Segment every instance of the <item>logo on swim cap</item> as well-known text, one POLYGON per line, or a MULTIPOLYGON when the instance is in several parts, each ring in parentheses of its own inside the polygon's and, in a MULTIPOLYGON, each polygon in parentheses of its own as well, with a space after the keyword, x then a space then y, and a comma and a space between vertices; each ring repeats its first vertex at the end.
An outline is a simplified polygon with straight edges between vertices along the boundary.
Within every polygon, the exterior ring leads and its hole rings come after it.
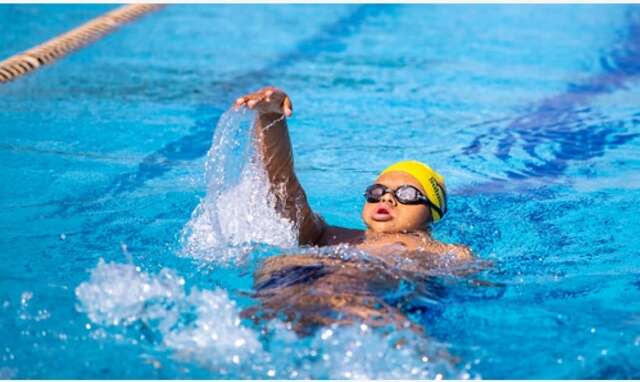
POLYGON ((379 174, 395 171, 407 173, 415 178, 420 184, 424 190, 429 201, 440 209, 439 211, 432 207, 430 207, 433 222, 440 220, 446 214, 447 208, 447 200, 444 179, 445 178, 427 165, 421 162, 412 160, 398 162, 388 167, 379 174))

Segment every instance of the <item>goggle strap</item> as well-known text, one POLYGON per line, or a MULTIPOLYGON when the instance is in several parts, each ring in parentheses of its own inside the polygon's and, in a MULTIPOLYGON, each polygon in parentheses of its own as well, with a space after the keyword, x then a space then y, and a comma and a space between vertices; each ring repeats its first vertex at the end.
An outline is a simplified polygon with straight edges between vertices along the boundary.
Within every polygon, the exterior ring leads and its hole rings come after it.
POLYGON ((441 219, 444 215, 442 209, 441 209, 431 201, 428 197, 424 196, 424 199, 429 207, 439 214, 440 218, 441 219))

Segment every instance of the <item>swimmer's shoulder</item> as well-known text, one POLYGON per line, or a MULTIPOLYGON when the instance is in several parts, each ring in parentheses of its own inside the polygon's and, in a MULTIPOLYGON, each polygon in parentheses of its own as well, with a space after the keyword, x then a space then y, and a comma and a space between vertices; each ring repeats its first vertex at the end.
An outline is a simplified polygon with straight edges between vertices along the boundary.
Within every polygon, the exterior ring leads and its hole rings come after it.
POLYGON ((441 255, 453 257, 457 260, 462 261, 470 261, 474 259, 474 256, 471 250, 468 246, 461 244, 449 244, 443 243, 439 241, 434 240, 429 243, 430 250, 441 255))
POLYGON ((468 246, 461 244, 450 244, 451 248, 451 252, 458 260, 465 261, 470 261, 474 259, 474 256, 471 250, 468 246))

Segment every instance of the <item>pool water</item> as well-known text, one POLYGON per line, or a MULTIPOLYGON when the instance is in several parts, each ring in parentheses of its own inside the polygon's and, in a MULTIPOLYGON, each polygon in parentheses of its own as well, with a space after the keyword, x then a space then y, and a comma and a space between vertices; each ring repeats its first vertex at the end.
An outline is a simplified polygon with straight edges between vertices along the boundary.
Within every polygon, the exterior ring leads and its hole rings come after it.
MULTIPOLYGON (((0 247, 0 378, 337 378, 640 378, 640 225, 640 6, 630 5, 351 5, 174 5, 147 16, 52 65, 0 87, 1 226, 0 247), (450 194, 448 216, 433 229, 436 239, 469 245, 480 260, 493 264, 473 276, 433 275, 432 293, 417 296, 411 317, 425 327, 427 339, 402 330, 385 333, 361 326, 326 328, 309 337, 298 338, 281 321, 258 327, 238 314, 252 303, 252 273, 263 258, 292 250, 290 227, 270 213, 259 168, 253 167, 248 136, 252 114, 227 112, 234 98, 269 83, 288 91, 296 110, 289 122, 297 173, 313 208, 332 224, 360 228, 361 192, 384 166, 409 157, 427 162, 445 176, 450 194), (242 204, 217 205, 219 191, 231 200, 239 187, 251 196, 242 204), (400 337, 408 346, 394 347, 400 337)), ((111 9, 113 5, 0 5, 2 58, 21 51, 111 9)))

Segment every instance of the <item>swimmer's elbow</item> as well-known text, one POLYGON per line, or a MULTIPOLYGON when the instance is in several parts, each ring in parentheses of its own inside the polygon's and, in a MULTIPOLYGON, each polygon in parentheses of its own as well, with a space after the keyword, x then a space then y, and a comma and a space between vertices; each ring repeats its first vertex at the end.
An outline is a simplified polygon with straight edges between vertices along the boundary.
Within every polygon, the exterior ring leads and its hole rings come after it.
POLYGON ((299 234, 299 244, 302 245, 311 245, 309 246, 317 245, 321 240, 324 233, 326 229, 326 224, 324 220, 320 215, 313 212, 309 208, 308 215, 304 217, 304 219, 300 227, 299 234))

